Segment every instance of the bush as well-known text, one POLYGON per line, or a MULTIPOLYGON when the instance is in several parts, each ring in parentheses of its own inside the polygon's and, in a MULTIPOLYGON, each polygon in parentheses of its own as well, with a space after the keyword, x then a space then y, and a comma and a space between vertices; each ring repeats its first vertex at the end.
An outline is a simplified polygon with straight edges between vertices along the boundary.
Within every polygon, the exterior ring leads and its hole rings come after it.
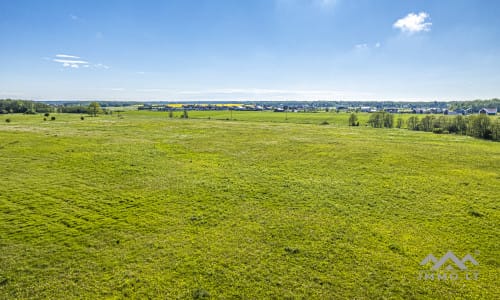
POLYGON ((81 115, 80 120, 84 120, 85 119, 83 115, 82 117, 81 115))
POLYGON ((49 117, 50 113, 45 113, 44 115, 45 117, 49 117))
POLYGON ((53 121, 57 119, 55 118, 57 117, 53 116, 51 117, 51 121, 53 121))
POLYGON ((10 123, 12 121, 10 120, 12 119, 9 118, 5 119, 5 121, 6 123, 10 123))
POLYGON ((44 116, 43 121, 47 121, 47 117, 46 119, 44 116))
POLYGON ((192 294, 193 299, 205 299, 210 298, 210 296, 209 292, 204 289, 200 288, 198 288, 194 290, 192 294))
POLYGON ((330 124, 326 121, 324 121, 319 124, 321 125, 328 125, 330 124))
POLYGON ((442 134, 443 133, 443 129, 441 128, 434 128, 432 132, 436 134, 442 134))
POLYGON ((296 254, 300 252, 301 251, 297 248, 287 247, 285 247, 285 251, 288 253, 292 254, 296 254))
POLYGON ((358 119, 356 114, 355 113, 351 113, 351 114, 348 121, 350 127, 351 126, 356 126, 357 121, 358 119))

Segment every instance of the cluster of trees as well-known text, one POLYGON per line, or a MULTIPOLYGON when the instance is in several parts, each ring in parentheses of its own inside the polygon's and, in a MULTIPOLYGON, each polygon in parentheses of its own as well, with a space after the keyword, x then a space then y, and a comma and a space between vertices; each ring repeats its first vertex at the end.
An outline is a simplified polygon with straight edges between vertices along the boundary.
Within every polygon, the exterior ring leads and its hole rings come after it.
POLYGON ((430 115, 423 117, 425 118, 419 119, 418 116, 411 116, 407 121, 407 129, 414 130, 438 133, 452 133, 471 136, 478 138, 493 140, 497 141, 500 140, 500 119, 498 118, 494 119, 484 114, 478 114, 465 117, 460 115, 453 117, 440 116, 438 117, 430 115))
POLYGON ((91 102, 90 104, 86 105, 82 103, 80 103, 77 105, 69 104, 71 105, 62 105, 57 107, 57 111, 63 113, 74 113, 83 114, 87 113, 92 116, 97 116, 98 113, 102 112, 100 103, 98 102, 91 102))
MULTIPOLYGON (((406 121, 406 128, 410 130, 431 132, 438 133, 451 133, 472 136, 478 138, 493 140, 497 141, 500 140, 500 118, 494 118, 482 114, 467 116, 457 115, 456 117, 428 115, 422 118, 415 116, 409 117, 406 121)), ((404 120, 399 117, 394 125, 394 115, 386 112, 372 113, 368 121, 368 125, 377 128, 394 128, 392 127, 402 128, 404 124, 404 120)), ((352 120, 357 119, 351 115, 349 123, 352 127, 352 120)))
POLYGON ((483 108, 495 108, 500 109, 500 99, 494 98, 495 99, 485 100, 461 101, 457 101, 451 102, 449 103, 449 107, 451 110, 460 109, 469 109, 473 112, 478 112, 483 108))
POLYGON ((62 105, 58 106, 50 105, 43 103, 35 101, 23 100, 18 100, 7 99, 3 100, 0 100, 0 114, 17 113, 31 114, 40 113, 50 113, 54 112, 67 113, 76 113, 83 114, 87 113, 93 116, 97 116, 97 114, 102 112, 101 108, 100 103, 96 102, 92 102, 87 105, 62 105))
POLYGON ((23 100, 3 99, 5 100, 0 100, 0 114, 15 113, 33 114, 38 113, 45 113, 53 111, 53 107, 44 103, 38 102, 33 101, 23 100))
POLYGON ((390 113, 384 112, 377 112, 372 114, 371 114, 369 119, 368 122, 369 125, 375 128, 393 128, 394 126, 394 115, 390 113))

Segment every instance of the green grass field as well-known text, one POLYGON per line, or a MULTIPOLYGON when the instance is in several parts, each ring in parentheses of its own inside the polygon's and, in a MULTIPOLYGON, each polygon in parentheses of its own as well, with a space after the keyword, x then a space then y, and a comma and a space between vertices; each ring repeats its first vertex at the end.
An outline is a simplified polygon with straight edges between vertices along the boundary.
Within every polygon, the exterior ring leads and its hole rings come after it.
MULTIPOLYGON (((290 114, 259 112, 233 112, 232 119, 229 112, 190 112, 190 119, 168 118, 165 112, 126 112, 81 120, 79 115, 55 114, 56 121, 43 121, 43 116, 7 115, 0 124, 0 299, 120 299, 127 298, 190 299, 195 298, 238 299, 496 299, 500 294, 498 280, 500 246, 500 144, 459 135, 441 135, 398 129, 377 129, 347 126, 348 113, 290 114), (439 258, 450 250, 460 258, 470 253, 480 265, 466 265, 479 273, 477 280, 422 280, 418 277, 423 268, 419 264, 430 252, 439 258), (325 120, 329 125, 318 125, 325 120)), ((368 115, 360 115, 360 123, 364 124, 368 115)))

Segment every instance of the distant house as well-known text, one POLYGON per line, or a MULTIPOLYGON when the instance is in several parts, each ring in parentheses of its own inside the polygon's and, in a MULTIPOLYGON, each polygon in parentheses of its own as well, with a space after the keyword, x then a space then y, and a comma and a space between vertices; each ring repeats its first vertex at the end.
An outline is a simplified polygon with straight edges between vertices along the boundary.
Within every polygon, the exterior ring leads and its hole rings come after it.
POLYGON ((385 108, 384 111, 390 113, 398 113, 399 109, 397 108, 385 108))
POLYGON ((498 111, 497 108, 484 108, 479 111, 480 114, 492 115, 496 115, 498 111))

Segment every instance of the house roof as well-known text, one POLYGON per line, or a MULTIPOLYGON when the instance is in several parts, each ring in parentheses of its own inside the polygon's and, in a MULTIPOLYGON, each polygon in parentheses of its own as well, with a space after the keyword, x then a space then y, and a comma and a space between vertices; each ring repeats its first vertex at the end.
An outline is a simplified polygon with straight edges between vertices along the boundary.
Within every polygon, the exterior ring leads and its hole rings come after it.
POLYGON ((483 111, 484 111, 489 114, 497 114, 497 108, 484 108, 480 110, 483 111))

